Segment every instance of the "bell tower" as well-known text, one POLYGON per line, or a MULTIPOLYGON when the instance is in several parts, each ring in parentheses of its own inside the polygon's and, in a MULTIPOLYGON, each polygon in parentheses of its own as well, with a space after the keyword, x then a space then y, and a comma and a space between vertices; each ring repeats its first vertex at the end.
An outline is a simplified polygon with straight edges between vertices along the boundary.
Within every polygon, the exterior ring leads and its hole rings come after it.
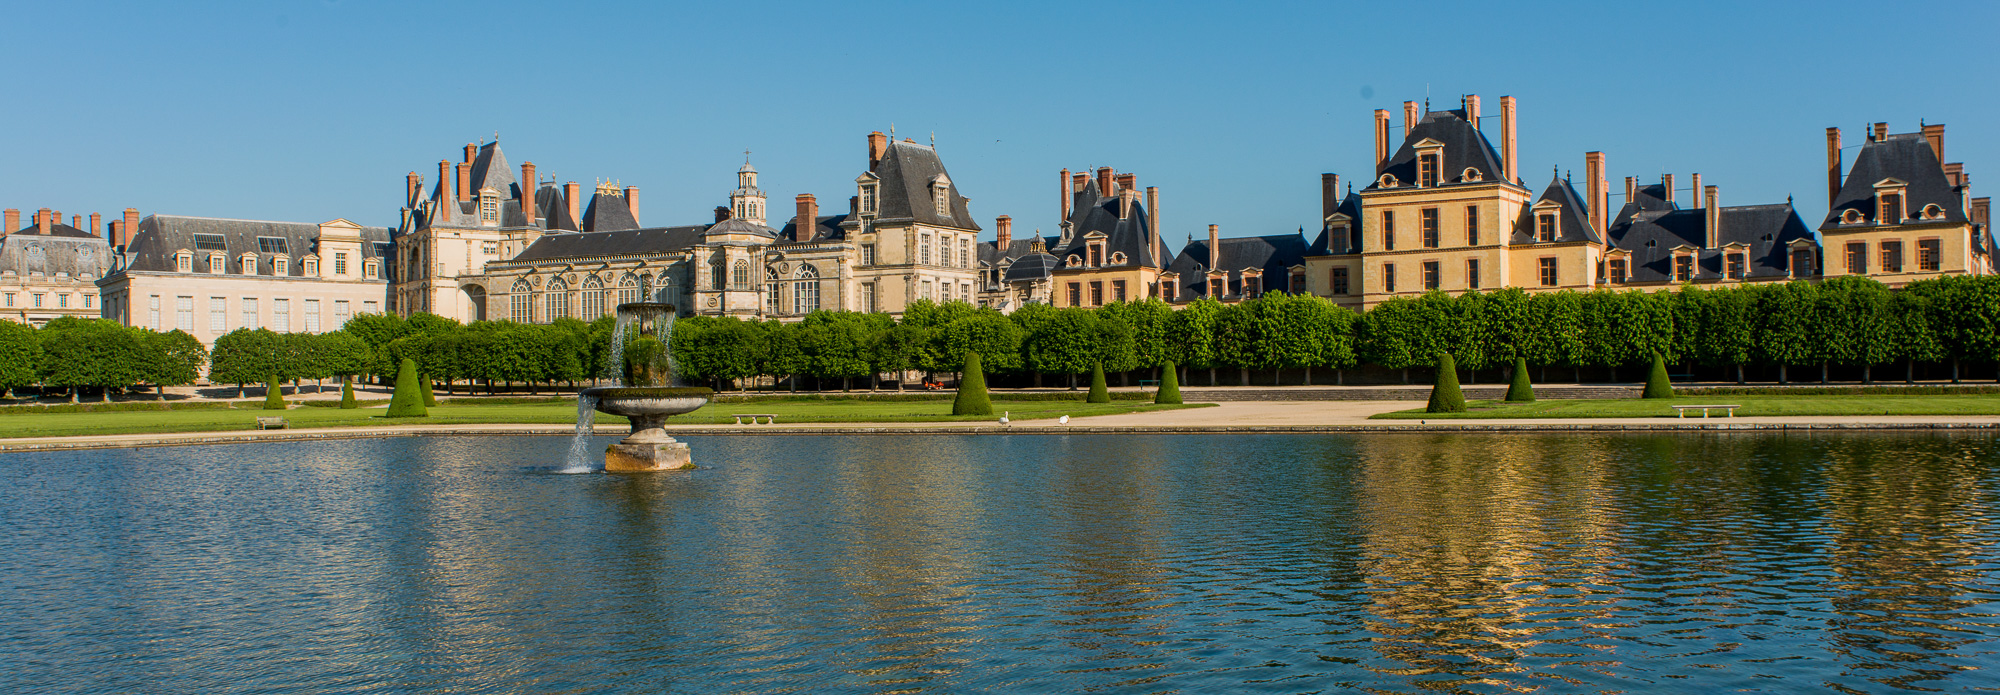
POLYGON ((748 161, 749 153, 746 149, 746 162, 738 171, 738 186, 730 195, 732 216, 750 221, 760 225, 766 225, 766 194, 757 187, 757 171, 748 161))

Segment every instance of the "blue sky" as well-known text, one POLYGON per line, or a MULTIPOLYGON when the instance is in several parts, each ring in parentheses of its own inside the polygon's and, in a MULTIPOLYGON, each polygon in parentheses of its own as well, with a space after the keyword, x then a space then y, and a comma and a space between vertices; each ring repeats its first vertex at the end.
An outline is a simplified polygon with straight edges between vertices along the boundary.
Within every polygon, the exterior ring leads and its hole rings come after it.
POLYGON ((599 177, 641 187, 642 222, 651 225, 703 222, 734 186, 733 173, 748 148, 780 218, 805 191, 841 208, 865 162, 865 133, 880 128, 936 144, 990 239, 994 215, 1013 215, 1017 231, 1056 230, 1058 169, 1112 166, 1162 190, 1161 218, 1170 242, 1220 223, 1226 236, 1280 233, 1316 225, 1321 171, 1356 180, 1372 175, 1371 111, 1429 95, 1435 108, 1454 108, 1461 93, 1481 93, 1492 115, 1502 94, 1520 99, 1521 175, 1538 191, 1555 165, 1582 175, 1584 151, 1606 151, 1611 181, 1700 172, 1728 205, 1782 202, 1789 193, 1811 225, 1824 213, 1823 128, 1838 125, 1857 144, 1867 122, 1888 121, 1892 132, 1916 131, 1919 119, 1946 124, 1946 158, 1966 162, 1978 196, 2000 175, 2000 107, 1991 37, 2000 15, 1995 3, 1317 3, 919 3, 874 5, 765 3, 394 3, 312 1, 214 4, 33 3, 13 8, 1 47, 5 120, 0 206, 113 216, 118 210, 311 222, 343 217, 374 226, 395 223, 406 171, 434 178, 436 162, 497 131, 511 160, 586 186, 599 177))

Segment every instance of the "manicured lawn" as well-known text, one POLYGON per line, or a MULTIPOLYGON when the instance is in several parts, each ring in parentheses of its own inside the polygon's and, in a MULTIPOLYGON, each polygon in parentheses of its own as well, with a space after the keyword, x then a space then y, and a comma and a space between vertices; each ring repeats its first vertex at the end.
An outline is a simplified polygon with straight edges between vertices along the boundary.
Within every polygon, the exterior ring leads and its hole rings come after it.
MULTIPOLYGON (((1735 412, 1738 417, 1762 416, 1923 415, 2000 415, 2000 395, 1876 396, 1696 396, 1671 399, 1545 400, 1528 403, 1509 403, 1502 401, 1469 401, 1466 413, 1426 413, 1421 408, 1374 415, 1379 419, 1605 418, 1654 417, 1675 417, 1671 404, 1693 405, 1732 404, 1743 406, 1735 412)), ((1711 417, 1722 417, 1721 411, 1711 411, 1711 417)), ((1690 412, 1688 418, 1699 418, 1699 412, 1690 412)))
MULTIPOLYGON (((576 406, 558 402, 554 404, 442 406, 430 409, 429 418, 384 419, 385 408, 342 410, 335 408, 301 407, 279 412, 254 409, 0 414, 0 438, 241 430, 253 429, 257 416, 282 415, 294 428, 426 424, 483 424, 498 423, 565 424, 576 422, 576 406)), ((692 413, 672 418, 668 424, 725 424, 733 422, 732 413, 775 414, 779 424, 813 422, 884 422, 989 421, 998 417, 949 415, 951 402, 943 400, 902 402, 830 401, 727 403, 710 405, 692 413)), ((1012 420, 1118 414, 1205 405, 1158 406, 1142 401, 1121 401, 1108 404, 1090 404, 1073 401, 995 401, 994 411, 1010 411, 1012 420)), ((623 418, 599 413, 597 423, 624 423, 623 418)))

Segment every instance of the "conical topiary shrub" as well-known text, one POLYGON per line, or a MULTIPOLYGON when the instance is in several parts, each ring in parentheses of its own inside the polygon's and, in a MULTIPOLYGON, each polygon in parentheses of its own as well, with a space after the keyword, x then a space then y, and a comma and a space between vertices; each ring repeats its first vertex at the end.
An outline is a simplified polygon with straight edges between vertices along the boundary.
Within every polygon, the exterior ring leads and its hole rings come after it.
POLYGON ((1642 397, 1647 398, 1673 398, 1675 394, 1662 356, 1657 352, 1653 354, 1652 364, 1642 397))
POLYGON ((400 364, 394 390, 387 415, 392 418, 409 417, 426 417, 427 412, 423 399, 414 361, 406 357, 400 364))
POLYGON ((975 352, 967 354, 959 386, 952 408, 952 415, 991 415, 992 408, 983 374, 979 354, 975 352))
POLYGON ((1091 382, 1090 389, 1086 401, 1090 403, 1110 403, 1111 401, 1101 363, 1092 365, 1091 382))
POLYGON ((1426 411, 1430 413, 1453 413, 1466 411, 1466 406, 1456 373, 1455 363, 1449 352, 1440 354, 1436 367, 1436 381, 1426 411))
POLYGON ((1156 404, 1182 404, 1182 398, 1178 387, 1177 365, 1169 361, 1161 367, 1161 377, 1154 402, 1156 404))
POLYGON ((342 399, 339 407, 342 409, 358 409, 358 403, 354 394, 351 376, 343 376, 342 381, 342 399))
POLYGON ((1512 382, 1505 396, 1505 400, 1511 402, 1531 402, 1536 400, 1524 357, 1517 356, 1513 369, 1512 382))
POLYGON ((418 381, 420 385, 423 404, 428 408, 437 406, 438 404, 433 394, 431 382, 427 375, 419 374, 418 381))
POLYGON ((263 409, 285 410, 287 406, 282 397, 278 379, 274 376, 267 380, 267 389, 263 409))

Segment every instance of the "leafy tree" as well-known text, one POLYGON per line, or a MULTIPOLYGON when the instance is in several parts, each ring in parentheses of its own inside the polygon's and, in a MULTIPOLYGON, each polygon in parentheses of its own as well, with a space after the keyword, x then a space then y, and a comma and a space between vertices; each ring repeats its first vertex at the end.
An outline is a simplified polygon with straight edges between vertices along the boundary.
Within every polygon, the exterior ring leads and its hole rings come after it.
POLYGON ((981 365, 981 355, 977 352, 967 352, 963 358, 963 370, 964 374, 953 402, 952 415, 991 415, 992 407, 988 394, 981 365))
POLYGON ((1779 366, 1781 383, 1788 381, 1786 369, 1790 365, 1817 363, 1823 353, 1821 347, 1815 344, 1812 324, 1816 307, 1816 287, 1805 279, 1766 286, 1760 289, 1755 313, 1758 318, 1756 348, 1758 361, 1779 366))
POLYGON ((154 385, 160 398, 164 399, 164 387, 192 384, 199 378, 201 369, 209 360, 208 351, 196 337, 178 329, 164 333, 137 329, 146 357, 141 380, 154 385))
POLYGON ((1886 286, 1870 278, 1847 276, 1827 279, 1820 284, 1815 294, 1816 308, 1813 329, 1827 359, 1833 363, 1864 367, 1864 381, 1872 381, 1872 365, 1893 359, 1893 346, 1890 340, 1890 293, 1886 286))
POLYGON ((0 390, 7 391, 37 382, 42 356, 42 349, 39 337, 33 328, 25 324, 0 320, 0 390))
POLYGON ((1520 347, 1528 362, 1543 366, 1581 366, 1586 361, 1584 308, 1580 293, 1565 291, 1530 295, 1528 306, 1526 328, 1521 335, 1520 347))
POLYGON ((872 366, 868 357, 868 342, 874 325, 862 313, 822 311, 809 314, 803 323, 804 342, 810 357, 810 370, 816 377, 841 380, 843 390, 850 389, 852 379, 872 374, 872 366))
POLYGON ((260 382, 280 372, 283 355, 280 335, 266 329, 240 328, 216 339, 214 348, 210 355, 209 380, 214 383, 233 383, 238 385, 238 397, 242 397, 242 385, 260 382))
POLYGON ((41 344, 43 349, 42 376, 43 383, 70 388, 72 402, 77 401, 77 388, 98 387, 103 389, 102 399, 108 401, 108 389, 132 385, 142 378, 149 362, 146 353, 135 332, 114 321, 103 319, 79 319, 64 317, 51 321, 42 328, 41 344))
POLYGON ((1216 342, 1216 323, 1224 305, 1211 297, 1204 296, 1189 303, 1175 314, 1166 331, 1170 347, 1162 351, 1169 361, 1189 367, 1210 369, 1210 382, 1214 381, 1213 369, 1220 362, 1216 342))
MULTIPOLYGON (((974 353, 980 355, 982 368, 997 371, 1020 370, 1024 332, 1019 325, 996 311, 986 309, 970 313, 934 330, 931 342, 939 347, 941 354, 963 356, 974 353)), ((961 367, 957 360, 943 365, 946 369, 956 371, 961 367)))
POLYGON ((1691 334, 1696 359, 1701 363, 1716 366, 1734 366, 1738 383, 1744 383, 1743 366, 1752 362, 1757 337, 1755 311, 1758 289, 1751 287, 1735 287, 1710 291, 1702 291, 1697 302, 1698 317, 1691 330, 1678 331, 1676 335, 1691 334))
POLYGON ((1075 307, 1056 309, 1027 333, 1024 342, 1025 356, 1028 368, 1037 372, 1067 374, 1071 376, 1071 389, 1075 388, 1075 375, 1087 371, 1096 361, 1098 347, 1093 339, 1098 336, 1097 317, 1087 309, 1075 307))
POLYGON ((1436 413, 1445 413, 1466 412, 1466 406, 1456 373, 1456 366, 1450 353, 1439 353, 1436 364, 1436 376, 1434 386, 1425 412, 1436 413))
POLYGON ((898 391, 902 390, 905 379, 904 375, 908 370, 916 368, 929 340, 927 333, 922 329, 906 324, 898 324, 872 334, 868 346, 869 359, 876 373, 889 372, 897 375, 898 391))

